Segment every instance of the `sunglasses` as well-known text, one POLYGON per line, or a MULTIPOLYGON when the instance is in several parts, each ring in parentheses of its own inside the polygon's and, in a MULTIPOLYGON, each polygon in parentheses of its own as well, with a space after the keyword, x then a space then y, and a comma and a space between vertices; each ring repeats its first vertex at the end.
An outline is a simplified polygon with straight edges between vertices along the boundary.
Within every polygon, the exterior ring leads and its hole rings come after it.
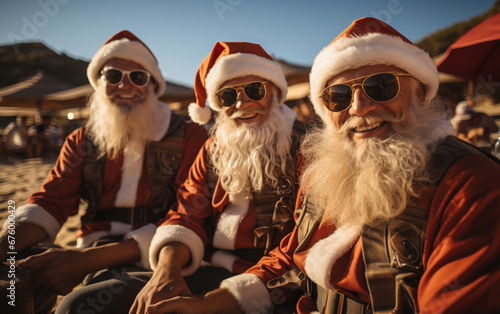
POLYGON ((115 68, 105 68, 101 73, 105 81, 108 85, 113 86, 120 84, 123 80, 124 76, 127 75, 130 82, 137 87, 144 87, 149 81, 151 74, 143 70, 132 70, 128 71, 115 68))
POLYGON ((222 88, 216 92, 220 105, 224 107, 230 107, 236 103, 238 95, 238 91, 242 90, 248 99, 256 101, 260 100, 264 98, 266 94, 266 89, 265 85, 269 81, 257 81, 222 88))
POLYGON ((338 84, 331 85, 325 88, 320 95, 326 108, 333 112, 339 112, 347 110, 352 104, 354 89, 355 86, 361 86, 364 93, 370 101, 381 103, 390 101, 397 97, 400 91, 399 76, 411 77, 411 75, 406 73, 400 73, 384 72, 361 77, 338 84), (361 83, 351 83, 351 82, 360 80, 363 79, 361 83))

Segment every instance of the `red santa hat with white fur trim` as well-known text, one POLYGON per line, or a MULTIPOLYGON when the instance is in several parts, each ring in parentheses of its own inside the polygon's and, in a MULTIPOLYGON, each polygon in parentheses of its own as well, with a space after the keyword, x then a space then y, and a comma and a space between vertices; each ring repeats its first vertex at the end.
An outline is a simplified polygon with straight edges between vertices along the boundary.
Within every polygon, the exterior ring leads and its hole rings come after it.
POLYGON ((318 54, 314 61, 310 75, 310 96, 316 112, 324 121, 328 121, 328 111, 319 97, 330 78, 347 70, 369 65, 375 65, 379 64, 395 66, 407 72, 422 83, 425 88, 425 99, 428 101, 435 97, 439 86, 438 73, 435 63, 429 55, 389 25, 375 18, 365 17, 355 21, 318 54))
POLYGON ((87 75, 91 85, 95 90, 99 86, 100 78, 100 72, 107 61, 114 58, 118 58, 132 61, 137 63, 144 67, 151 75, 158 84, 158 88, 156 90, 156 95, 161 96, 165 90, 165 82, 158 65, 158 62, 151 50, 139 39, 129 31, 123 30, 114 35, 105 42, 99 49, 93 57, 87 69, 87 75))
POLYGON ((266 52, 260 45, 246 42, 227 42, 219 41, 214 46, 211 52, 204 60, 199 67, 196 74, 194 87, 196 96, 196 103, 191 104, 188 109, 191 118, 195 123, 204 124, 208 122, 211 116, 210 108, 216 111, 220 111, 221 107, 216 96, 216 92, 224 82, 233 78, 251 75, 255 75, 272 82, 281 92, 279 104, 282 104, 286 98, 287 92, 287 83, 281 66, 270 56, 266 52), (206 100, 211 108, 206 107, 206 100))

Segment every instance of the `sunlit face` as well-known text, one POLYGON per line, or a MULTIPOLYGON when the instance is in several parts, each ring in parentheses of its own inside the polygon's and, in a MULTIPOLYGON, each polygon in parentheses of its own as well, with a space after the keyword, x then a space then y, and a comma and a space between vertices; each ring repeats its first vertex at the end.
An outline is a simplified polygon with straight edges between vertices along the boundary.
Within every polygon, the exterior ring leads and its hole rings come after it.
MULTIPOLYGON (((246 96, 242 89, 238 89, 238 94, 235 105, 228 107, 223 107, 222 109, 226 115, 238 125, 245 123, 260 123, 264 121, 268 118, 271 106, 272 106, 275 93, 277 93, 277 89, 271 82, 265 83, 266 93, 263 99, 255 101, 246 96)), ((238 77, 225 82, 218 88, 221 89, 227 87, 258 81, 268 81, 252 74, 251 76, 238 77)))
MULTIPOLYGON (((106 84, 106 94, 109 98, 111 102, 123 108, 129 110, 142 103, 147 98, 149 86, 154 85, 154 81, 151 77, 148 83, 142 87, 138 87, 131 82, 128 75, 124 75, 122 81, 118 84, 113 86, 106 84)), ((116 58, 107 61, 102 68, 111 67, 123 70, 137 70, 135 69, 146 70, 139 64, 129 60, 116 58)))
MULTIPOLYGON (((365 95, 360 85, 354 87, 353 99, 350 108, 341 112, 329 112, 329 116, 335 127, 339 129, 350 118, 355 116, 362 117, 368 117, 383 114, 391 114, 395 117, 401 117, 407 108, 410 97, 411 90, 410 77, 399 77, 401 87, 399 95, 391 101, 381 103, 372 101, 365 95)), ((364 122, 350 129, 348 136, 357 144, 361 143, 363 139, 375 137, 382 138, 386 138, 391 127, 392 122, 388 121, 381 121, 368 125, 364 122)), ((339 84, 348 81, 361 77, 381 72, 396 72, 405 73, 402 70, 393 66, 383 65, 373 65, 350 70, 341 73, 333 77, 327 82, 325 87, 335 84, 339 84)))

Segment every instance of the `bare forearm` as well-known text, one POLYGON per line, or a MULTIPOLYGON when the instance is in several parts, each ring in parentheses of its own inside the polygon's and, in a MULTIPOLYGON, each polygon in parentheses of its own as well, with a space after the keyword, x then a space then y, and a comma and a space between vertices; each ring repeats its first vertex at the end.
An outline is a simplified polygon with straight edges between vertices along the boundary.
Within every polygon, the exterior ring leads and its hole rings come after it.
POLYGON ((206 313, 243 313, 240 308, 237 302, 231 294, 228 289, 218 289, 208 293, 203 297, 204 301, 204 305, 208 308, 207 309, 206 313))
POLYGON ((168 265, 172 269, 180 271, 183 267, 189 263, 190 259, 190 252, 187 246, 179 242, 172 242, 163 247, 160 251, 158 259, 158 267, 162 267, 164 265, 168 265))
POLYGON ((3 262, 6 256, 6 253, 10 251, 14 251, 18 252, 30 247, 43 241, 47 239, 47 235, 44 230, 40 227, 34 224, 30 223, 20 223, 15 225, 15 228, 2 230, 0 238, 0 257, 3 262), (13 230, 14 234, 10 234, 13 232, 8 231, 13 230), (9 235, 11 236, 9 239, 9 235))
POLYGON ((85 259, 87 263, 86 268, 87 266, 89 272, 96 271, 102 269, 135 263, 140 260, 141 256, 140 250, 135 240, 131 239, 128 239, 121 242, 108 244, 100 246, 83 249, 82 252, 87 258, 85 259))

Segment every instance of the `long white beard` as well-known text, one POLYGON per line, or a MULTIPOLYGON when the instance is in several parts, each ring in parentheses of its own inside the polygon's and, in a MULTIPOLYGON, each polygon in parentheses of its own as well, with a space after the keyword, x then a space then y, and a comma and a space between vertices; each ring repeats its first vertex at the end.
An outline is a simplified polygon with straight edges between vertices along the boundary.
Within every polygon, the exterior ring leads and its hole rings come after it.
POLYGON ((437 102, 429 103, 418 102, 413 95, 408 112, 404 113, 404 118, 384 117, 384 119, 393 121, 390 137, 384 139, 372 138, 363 141, 362 145, 357 145, 348 137, 346 128, 335 129, 329 124, 325 127, 319 127, 307 134, 301 146, 306 165, 300 182, 309 198, 316 207, 319 215, 324 215, 327 220, 339 226, 346 224, 366 224, 378 219, 388 219, 401 213, 405 208, 410 198, 418 196, 420 192, 419 186, 428 181, 428 174, 424 171, 431 152, 437 141, 450 134, 449 123, 442 119, 442 111, 436 108, 440 106, 437 102))
POLYGON ((209 149, 211 161, 214 166, 216 174, 220 177, 222 186, 227 193, 234 194, 242 192, 261 191, 266 183, 275 186, 278 180, 274 167, 278 166, 285 172, 286 160, 290 155, 291 133, 293 122, 284 112, 284 108, 278 107, 278 101, 275 99, 267 120, 260 124, 243 124, 238 126, 221 111, 217 117, 213 130, 215 129, 214 140, 209 149))
POLYGON ((148 91, 148 95, 144 102, 136 106, 130 110, 126 110, 112 103, 105 93, 105 85, 97 89, 90 101, 90 118, 87 124, 89 134, 97 148, 100 156, 106 154, 111 158, 116 158, 121 150, 127 147, 128 150, 137 152, 137 154, 141 154, 147 141, 152 139, 155 133, 155 126, 158 124, 157 111, 159 103, 152 87, 148 91))

